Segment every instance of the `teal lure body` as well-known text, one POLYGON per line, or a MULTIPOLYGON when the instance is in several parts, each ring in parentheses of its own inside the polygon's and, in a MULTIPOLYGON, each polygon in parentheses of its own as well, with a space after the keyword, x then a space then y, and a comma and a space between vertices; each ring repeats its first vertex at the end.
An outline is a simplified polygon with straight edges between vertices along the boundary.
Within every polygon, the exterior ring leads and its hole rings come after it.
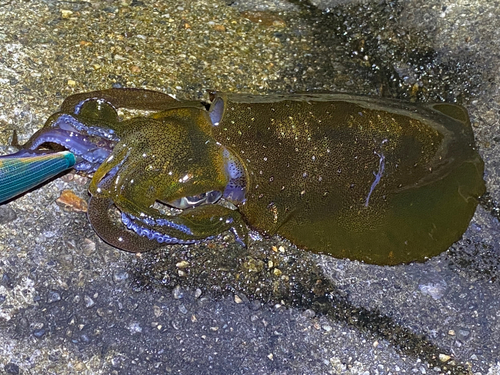
POLYGON ((75 156, 70 151, 63 151, 57 153, 17 157, 4 157, 0 158, 0 202, 5 202, 19 195, 64 172, 72 168, 76 162, 75 156))
POLYGON ((484 193, 483 163, 474 146, 474 138, 466 110, 458 105, 441 103, 417 105, 396 101, 343 94, 315 94, 260 96, 212 93, 210 105, 194 101, 180 101, 158 92, 135 89, 112 89, 69 96, 62 106, 14 157, 28 157, 33 150, 62 146, 76 156, 75 170, 94 175, 90 185, 89 220, 101 239, 120 249, 137 252, 146 251, 171 243, 196 243, 231 229, 239 242, 247 243, 247 226, 269 235, 279 234, 305 250, 377 264, 394 264, 423 260, 444 251, 463 234, 476 208, 478 196, 484 193), (116 113, 119 108, 139 109, 151 113, 123 119, 116 113), (121 212, 121 222, 113 221, 109 211, 113 206, 121 212))

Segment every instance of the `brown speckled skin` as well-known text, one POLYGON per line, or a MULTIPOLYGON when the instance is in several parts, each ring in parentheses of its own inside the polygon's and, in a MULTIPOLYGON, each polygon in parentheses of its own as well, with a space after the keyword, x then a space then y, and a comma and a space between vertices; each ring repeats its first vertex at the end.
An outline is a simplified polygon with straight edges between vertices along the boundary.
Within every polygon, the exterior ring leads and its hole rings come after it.
MULTIPOLYGON (((203 205, 186 210, 175 216, 162 213, 152 206, 157 202, 170 202, 186 196, 193 196, 212 190, 223 191, 228 181, 224 168, 223 147, 215 141, 211 135, 212 126, 206 109, 199 104, 191 106, 187 103, 181 103, 166 95, 164 106, 170 109, 153 114, 149 117, 136 117, 112 125, 120 139, 107 160, 101 165, 93 176, 89 191, 92 196, 89 207, 89 218, 94 228, 101 238, 112 245, 128 251, 140 252, 161 246, 156 240, 150 241, 110 221, 107 209, 113 204, 121 211, 133 216, 165 220, 174 226, 168 227, 141 223, 142 227, 164 234, 185 243, 201 240, 231 229, 243 240, 246 240, 247 230, 239 212, 219 205, 203 205), (187 234, 174 228, 175 224, 188 227, 192 233, 187 234), (117 174, 111 172, 114 167, 119 167, 117 174)), ((143 90, 115 90, 104 90, 105 98, 116 107, 138 108, 149 110, 148 99, 151 95, 164 95, 143 90), (146 95, 144 101, 140 101, 141 95, 146 95)), ((163 107, 160 101, 154 103, 153 110, 163 107)), ((92 97, 96 97, 96 93, 89 93, 92 97)))
POLYGON ((400 102, 339 94, 289 96, 257 97, 241 95, 221 96, 226 102, 223 120, 214 130, 214 137, 241 158, 248 174, 247 201, 238 208, 249 224, 257 230, 286 237, 298 246, 313 251, 379 264, 394 264, 424 259, 442 252, 463 234, 478 204, 476 198, 484 192, 483 163, 474 148, 473 135, 466 111, 460 106, 445 104, 416 106, 400 102), (384 155, 385 170, 367 202, 367 198, 384 155))
MULTIPOLYGON (((113 120, 105 125, 115 129, 120 139, 109 158, 97 170, 90 186, 89 218, 96 232, 108 243, 128 251, 146 251, 163 245, 138 235, 110 219, 108 209, 114 204, 120 211, 139 217, 160 218, 189 227, 193 233, 189 235, 158 224, 145 227, 185 241, 196 241, 231 229, 246 242, 246 224, 263 233, 278 234, 307 250, 378 264, 393 264, 423 260, 444 251, 465 232, 477 204, 477 197, 484 192, 483 163, 475 149, 472 131, 465 108, 451 104, 415 105, 401 102, 340 94, 263 96, 214 94, 214 103, 223 103, 224 112, 218 124, 213 125, 208 111, 200 103, 178 101, 163 94, 144 90, 112 89, 70 96, 63 104, 62 111, 69 113, 80 101, 92 98, 103 98, 114 106, 158 111, 149 117, 137 117, 123 121, 113 120), (155 202, 171 202, 179 198, 216 190, 222 191, 229 181, 222 154, 226 148, 241 164, 246 176, 246 198, 244 202, 233 201, 238 210, 217 204, 209 204, 187 209, 177 216, 169 216, 152 207, 155 202), (117 174, 109 173, 118 166, 117 174)), ((95 123, 107 118, 105 114, 91 111, 86 114, 95 123)))

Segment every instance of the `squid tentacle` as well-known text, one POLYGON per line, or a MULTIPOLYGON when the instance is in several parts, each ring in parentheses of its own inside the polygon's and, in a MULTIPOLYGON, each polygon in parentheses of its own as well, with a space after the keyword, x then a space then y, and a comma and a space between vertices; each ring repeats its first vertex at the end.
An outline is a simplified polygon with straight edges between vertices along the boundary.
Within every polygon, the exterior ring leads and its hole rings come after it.
POLYGON ((122 213, 122 221, 127 228, 128 229, 133 231, 142 237, 146 237, 150 240, 154 240, 161 244, 163 243, 168 244, 191 244, 199 242, 201 240, 190 239, 192 240, 184 240, 177 237, 166 234, 153 229, 147 228, 137 223, 138 220, 150 225, 158 225, 182 232, 188 235, 192 235, 191 230, 184 225, 163 219, 154 220, 156 219, 138 219, 132 215, 122 213))

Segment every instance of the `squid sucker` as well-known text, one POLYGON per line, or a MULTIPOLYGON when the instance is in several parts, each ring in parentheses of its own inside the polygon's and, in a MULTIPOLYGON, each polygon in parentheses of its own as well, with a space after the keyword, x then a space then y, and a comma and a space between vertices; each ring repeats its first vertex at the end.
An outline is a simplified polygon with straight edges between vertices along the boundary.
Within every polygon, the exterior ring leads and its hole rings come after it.
POLYGON ((93 228, 104 241, 125 251, 142 252, 170 244, 192 244, 208 239, 228 230, 233 232, 237 242, 248 244, 248 227, 268 236, 280 235, 304 250, 381 265, 391 265, 425 260, 444 251, 463 235, 475 211, 479 196, 486 192, 483 177, 484 164, 475 147, 474 138, 467 111, 459 105, 443 103, 421 104, 345 94, 324 94, 252 95, 211 92, 209 102, 178 100, 159 92, 140 89, 110 89, 73 95, 67 98, 58 112, 15 154, 0 157, 0 201, 5 201, 50 178, 32 176, 35 161, 43 157, 66 162, 54 163, 52 177, 70 168, 92 176, 88 216, 93 228), (6 168, 13 161, 26 168, 14 176, 6 168), (119 116, 119 108, 141 111, 140 115, 119 116), (120 211, 121 221, 113 220, 110 208, 120 211))

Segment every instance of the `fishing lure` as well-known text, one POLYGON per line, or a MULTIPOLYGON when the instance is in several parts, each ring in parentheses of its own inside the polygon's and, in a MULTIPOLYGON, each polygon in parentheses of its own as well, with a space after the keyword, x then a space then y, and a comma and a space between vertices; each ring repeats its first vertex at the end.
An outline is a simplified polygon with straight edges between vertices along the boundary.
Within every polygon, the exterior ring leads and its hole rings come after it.
POLYGON ((25 153, 0 157, 0 202, 5 202, 43 183, 72 168, 76 162, 75 156, 69 150, 60 152, 42 155, 38 155, 34 154, 29 156, 25 153))

